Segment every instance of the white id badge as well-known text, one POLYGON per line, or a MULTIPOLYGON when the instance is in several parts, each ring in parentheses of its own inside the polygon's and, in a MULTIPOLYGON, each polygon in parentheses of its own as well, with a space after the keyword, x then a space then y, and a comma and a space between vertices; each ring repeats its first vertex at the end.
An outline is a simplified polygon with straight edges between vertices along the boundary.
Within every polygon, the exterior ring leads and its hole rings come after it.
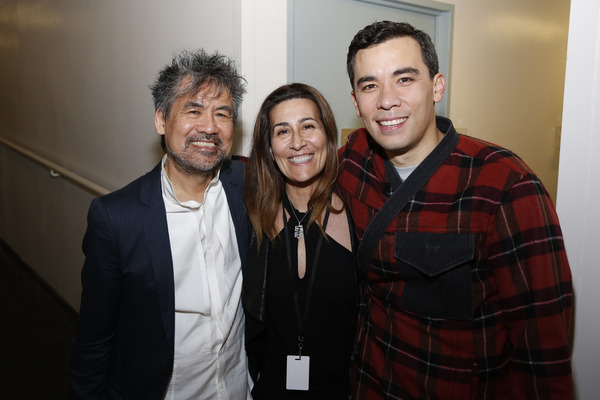
POLYGON ((310 357, 307 356, 287 355, 287 368, 286 389, 291 390, 302 390, 306 391, 309 390, 309 371, 310 357))

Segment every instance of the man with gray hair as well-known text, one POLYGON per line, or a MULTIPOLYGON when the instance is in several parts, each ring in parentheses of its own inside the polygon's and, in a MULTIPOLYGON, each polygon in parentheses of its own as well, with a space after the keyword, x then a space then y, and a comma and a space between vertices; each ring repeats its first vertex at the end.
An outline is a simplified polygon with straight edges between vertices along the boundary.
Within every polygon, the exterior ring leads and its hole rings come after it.
POLYGON ((245 81, 238 73, 232 60, 218 53, 210 54, 200 50, 180 52, 160 73, 151 88, 155 106, 155 126, 166 154, 154 169, 121 189, 92 201, 88 216, 88 227, 83 240, 83 250, 86 257, 82 273, 82 298, 77 330, 69 372, 72 397, 79 399, 249 399, 247 362, 243 344, 244 320, 240 299, 242 276, 247 250, 248 228, 242 196, 243 163, 229 159, 232 146, 234 125, 245 89, 245 81))

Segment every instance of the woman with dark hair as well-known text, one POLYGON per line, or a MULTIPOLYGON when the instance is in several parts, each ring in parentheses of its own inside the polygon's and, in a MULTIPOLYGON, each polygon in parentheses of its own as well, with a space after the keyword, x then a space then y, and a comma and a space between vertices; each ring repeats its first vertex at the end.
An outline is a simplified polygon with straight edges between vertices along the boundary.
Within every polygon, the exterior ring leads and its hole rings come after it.
POLYGON ((257 365, 258 373, 253 392, 254 399, 346 399, 349 392, 348 374, 357 317, 355 268, 352 253, 353 236, 349 217, 343 203, 335 192, 337 176, 337 129, 333 114, 326 100, 316 89, 304 84, 294 83, 277 88, 263 101, 254 127, 252 148, 246 174, 244 194, 254 233, 244 280, 243 301, 246 312, 246 344, 248 355, 257 365))

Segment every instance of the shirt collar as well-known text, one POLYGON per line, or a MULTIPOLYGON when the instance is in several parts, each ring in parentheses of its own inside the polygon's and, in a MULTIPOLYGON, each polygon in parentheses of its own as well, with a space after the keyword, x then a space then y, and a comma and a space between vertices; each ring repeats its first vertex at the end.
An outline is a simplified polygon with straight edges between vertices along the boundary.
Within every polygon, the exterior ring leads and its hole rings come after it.
MULTIPOLYGON (((200 208, 202 203, 192 200, 181 202, 177 199, 173 186, 166 172, 165 167, 168 160, 168 156, 166 153, 161 160, 161 175, 162 191, 163 197, 167 203, 184 208, 192 210, 200 208)), ((214 177, 209 184, 205 192, 204 196, 205 200, 208 194, 219 184, 220 169, 218 169, 214 177)))

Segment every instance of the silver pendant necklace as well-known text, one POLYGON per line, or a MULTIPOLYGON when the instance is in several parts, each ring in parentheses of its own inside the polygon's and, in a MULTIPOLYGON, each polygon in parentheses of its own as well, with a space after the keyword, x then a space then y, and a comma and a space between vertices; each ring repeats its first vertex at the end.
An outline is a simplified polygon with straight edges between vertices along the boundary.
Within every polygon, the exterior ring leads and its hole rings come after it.
POLYGON ((292 204, 291 209, 293 214, 297 222, 297 224, 294 228, 294 237, 299 240, 300 239, 304 237, 304 231, 302 223, 303 219, 309 214, 308 210, 305 214, 301 219, 298 219, 298 218, 294 210, 294 206, 292 204))
POLYGON ((294 237, 299 240, 300 239, 304 237, 304 229, 302 223, 302 222, 306 217, 306 216, 310 214, 310 210, 307 210, 307 211, 304 216, 300 219, 298 219, 297 215, 296 215, 294 206, 289 199, 287 199, 289 203, 292 213, 297 222, 297 225, 295 225, 294 230, 294 237))

